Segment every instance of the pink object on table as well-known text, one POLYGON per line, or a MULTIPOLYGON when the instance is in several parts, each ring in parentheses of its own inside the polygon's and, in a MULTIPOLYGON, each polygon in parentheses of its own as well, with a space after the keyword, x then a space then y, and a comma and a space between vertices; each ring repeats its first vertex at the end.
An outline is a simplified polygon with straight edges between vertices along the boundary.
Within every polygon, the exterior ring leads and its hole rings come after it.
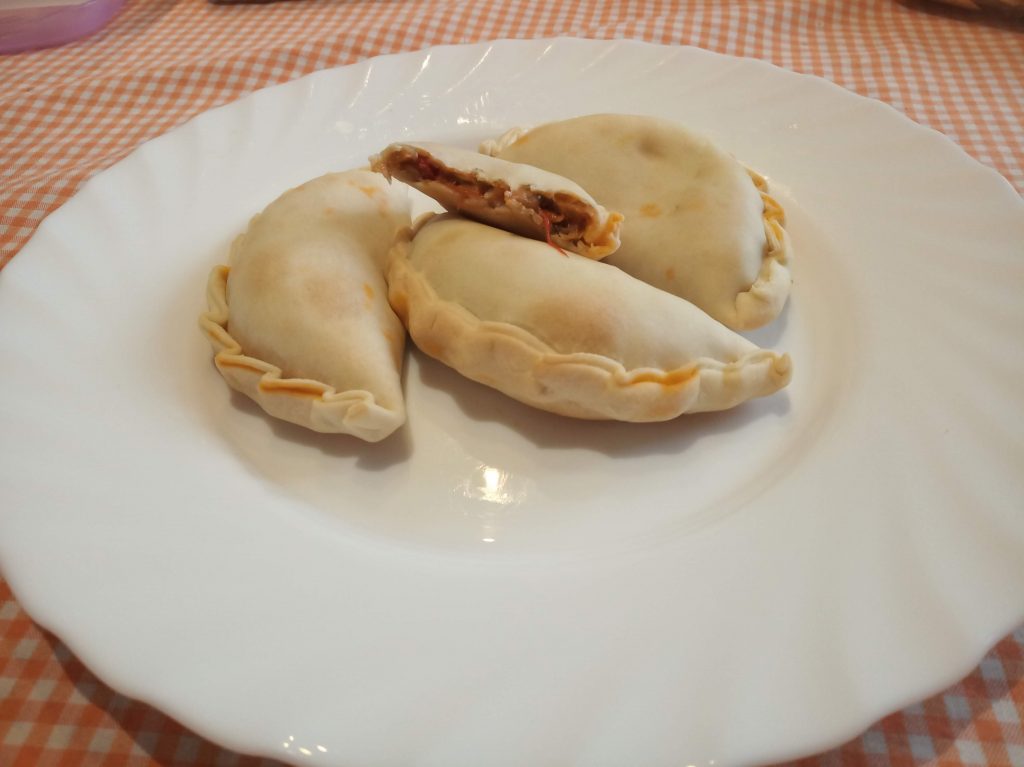
POLYGON ((104 26, 123 5, 124 0, 0 0, 0 54, 9 54, 27 50, 57 46, 92 34, 104 26))

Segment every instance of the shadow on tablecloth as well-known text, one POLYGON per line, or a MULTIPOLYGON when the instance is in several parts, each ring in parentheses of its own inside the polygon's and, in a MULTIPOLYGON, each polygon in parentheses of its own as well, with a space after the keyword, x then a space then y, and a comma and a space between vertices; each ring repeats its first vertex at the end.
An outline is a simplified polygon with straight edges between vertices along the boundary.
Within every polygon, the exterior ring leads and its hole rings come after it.
MULTIPOLYGON (((275 760, 239 754, 217 745, 194 733, 170 717, 145 703, 120 694, 110 688, 85 667, 57 637, 42 629, 42 634, 76 691, 75 700, 64 708, 93 706, 102 712, 102 719, 95 721, 93 716, 87 723, 79 721, 92 744, 80 744, 90 751, 95 751, 97 738, 105 757, 118 763, 141 767, 154 764, 163 767, 198 767, 204 765, 240 767, 287 767, 284 763, 275 760)), ((79 744, 68 744, 76 751, 79 744)))

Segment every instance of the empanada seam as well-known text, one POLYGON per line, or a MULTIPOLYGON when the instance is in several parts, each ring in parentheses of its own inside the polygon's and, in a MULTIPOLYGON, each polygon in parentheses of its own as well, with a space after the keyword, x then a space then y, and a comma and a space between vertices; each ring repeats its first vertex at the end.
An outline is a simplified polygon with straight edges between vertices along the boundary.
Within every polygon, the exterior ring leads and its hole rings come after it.
POLYGON ((792 279, 788 267, 791 252, 789 238, 784 226, 785 214, 781 205, 769 194, 767 180, 753 169, 745 168, 761 198, 763 207, 762 218, 765 242, 761 265, 756 278, 749 288, 737 295, 734 304, 737 329, 746 330, 760 327, 776 317, 787 300, 792 279))
POLYGON ((379 404, 372 392, 360 389, 340 392, 333 386, 317 380, 282 376, 283 370, 277 365, 245 354, 241 345, 227 330, 229 311, 226 286, 231 266, 219 265, 212 269, 208 280, 207 293, 208 310, 199 316, 199 326, 215 350, 214 362, 219 372, 231 386, 265 406, 258 394, 269 398, 286 397, 294 398, 301 389, 317 391, 302 391, 303 396, 311 396, 325 405, 338 405, 346 408, 340 419, 354 435, 373 441, 389 434, 404 421, 404 415, 379 404), (377 435, 382 429, 369 429, 349 423, 350 410, 360 406, 365 410, 374 410, 398 420, 398 424, 384 426, 386 434, 377 435), (224 373, 225 366, 247 369, 260 376, 251 391, 224 373), (283 389, 291 389, 287 394, 283 389))
POLYGON ((560 352, 526 329, 510 323, 481 319, 458 303, 440 298, 430 283, 412 266, 407 257, 412 238, 433 215, 419 218, 413 228, 401 232, 392 249, 388 279, 390 289, 396 296, 404 292, 402 299, 408 311, 400 312, 415 343, 426 353, 441 360, 468 377, 499 389, 508 395, 534 405, 521 391, 524 381, 512 381, 520 386, 519 397, 508 381, 498 382, 482 368, 471 370, 463 363, 468 348, 487 349, 490 357, 514 362, 517 357, 528 364, 516 368, 530 371, 532 378, 549 390, 553 372, 561 368, 581 368, 592 372, 590 387, 605 390, 610 384, 624 399, 609 402, 606 394, 588 402, 565 395, 561 400, 550 398, 547 403, 561 406, 557 412, 578 417, 630 420, 668 420, 684 413, 701 410, 700 396, 705 384, 705 374, 727 379, 733 374, 758 366, 769 365, 754 396, 770 394, 784 386, 792 376, 789 356, 757 348, 730 363, 702 357, 670 371, 653 368, 627 368, 618 361, 603 355, 585 352, 560 352), (627 396, 653 385, 660 386, 664 396, 638 400, 627 396), (495 344, 517 344, 519 354, 497 353, 491 347, 495 344), (437 335, 448 343, 434 344, 437 335), (635 380, 647 376, 655 380, 635 380), (451 334, 445 328, 455 328, 451 334))

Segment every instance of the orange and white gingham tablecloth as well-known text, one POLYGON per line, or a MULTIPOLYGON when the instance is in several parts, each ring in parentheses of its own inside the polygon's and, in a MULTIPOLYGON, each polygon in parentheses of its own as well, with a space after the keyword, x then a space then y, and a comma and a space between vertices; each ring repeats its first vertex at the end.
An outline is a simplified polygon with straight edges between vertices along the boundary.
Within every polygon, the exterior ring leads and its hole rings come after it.
MULTIPOLYGON (((86 178, 125 156, 142 142, 186 121, 191 116, 260 88, 375 55, 441 44, 566 35, 594 38, 632 38, 665 44, 690 44, 733 55, 762 58, 791 69, 828 78, 856 92, 888 102, 917 121, 945 133, 979 161, 998 170, 1021 192, 1024 184, 1024 25, 911 0, 683 0, 566 0, 429 0, 320 2, 316 0, 260 5, 211 5, 202 0, 130 0, 110 25, 93 37, 56 49, 0 57, 0 267, 16 255, 42 219, 68 199, 86 178)), ((193 734, 153 708, 117 694, 89 672, 58 639, 35 626, 0 579, 0 767, 95 765, 253 765, 274 763, 229 752, 193 734)), ((1023 627, 997 644, 968 678, 932 698, 886 717, 856 739, 802 763, 828 765, 1024 765, 1024 631, 1023 627)))

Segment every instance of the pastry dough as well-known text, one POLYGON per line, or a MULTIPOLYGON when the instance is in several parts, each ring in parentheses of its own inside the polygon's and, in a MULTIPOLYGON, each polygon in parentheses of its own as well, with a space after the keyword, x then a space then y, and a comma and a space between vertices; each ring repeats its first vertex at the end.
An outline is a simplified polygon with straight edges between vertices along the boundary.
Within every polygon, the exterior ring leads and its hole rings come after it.
POLYGON ((652 117, 608 114, 584 116, 527 129, 513 129, 497 140, 484 142, 480 150, 507 160, 534 165, 571 178, 600 200, 625 215, 621 247, 606 260, 647 283, 689 300, 731 328, 739 330, 757 328, 776 318, 787 300, 791 282, 788 266, 791 254, 781 206, 769 196, 766 182, 706 139, 693 134, 674 123, 652 117))
POLYGON ((548 245, 455 216, 427 214, 412 228, 399 233, 391 253, 388 275, 390 301, 420 349, 474 380, 497 389, 522 402, 548 411, 581 418, 633 421, 665 421, 683 413, 728 409, 750 398, 771 394, 787 384, 791 374, 790 357, 760 349, 684 300, 646 284, 609 265, 572 254, 553 258, 548 245))
POLYGON ((448 210, 525 236, 547 241, 556 246, 595 259, 605 258, 619 247, 619 231, 623 216, 606 210, 575 182, 532 166, 502 160, 468 150, 429 143, 395 143, 370 159, 373 169, 404 182, 435 199, 448 210))
POLYGON ((405 412, 400 380, 405 337, 404 328, 389 306, 383 271, 384 261, 397 229, 410 223, 406 190, 367 170, 324 175, 285 193, 251 221, 247 231, 232 244, 229 266, 217 266, 210 275, 207 294, 209 310, 199 320, 214 349, 216 366, 229 385, 253 398, 268 414, 317 431, 347 433, 375 443, 403 424, 405 412))

